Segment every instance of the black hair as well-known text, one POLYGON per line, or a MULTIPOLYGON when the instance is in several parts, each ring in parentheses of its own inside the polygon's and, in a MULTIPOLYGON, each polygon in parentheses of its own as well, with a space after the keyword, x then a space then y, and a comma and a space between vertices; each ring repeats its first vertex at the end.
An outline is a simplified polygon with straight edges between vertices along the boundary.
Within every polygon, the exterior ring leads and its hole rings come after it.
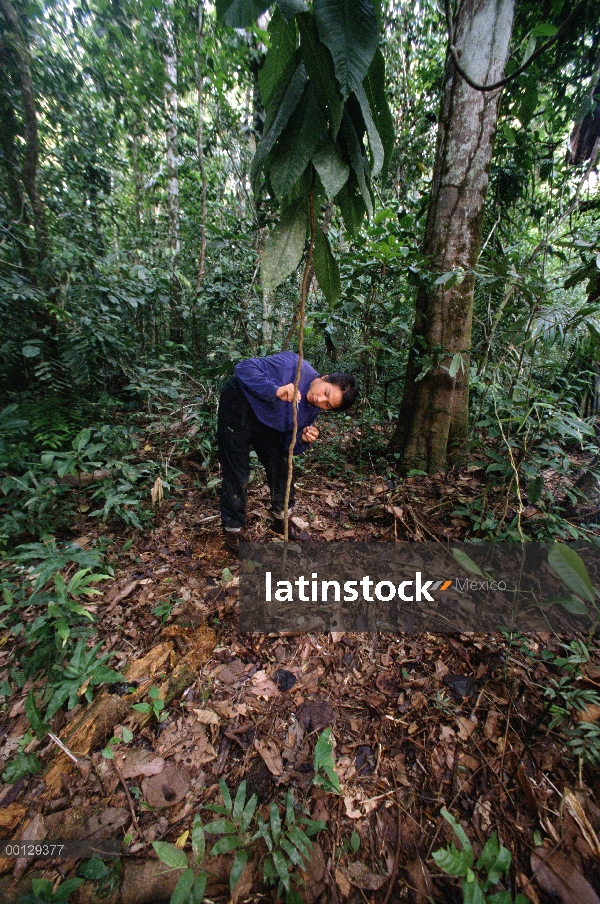
POLYGON ((327 382, 340 388, 342 392, 342 400, 340 406, 334 410, 341 411, 348 410, 355 402, 359 393, 359 388, 355 377, 345 372, 336 372, 324 376, 323 379, 327 382))

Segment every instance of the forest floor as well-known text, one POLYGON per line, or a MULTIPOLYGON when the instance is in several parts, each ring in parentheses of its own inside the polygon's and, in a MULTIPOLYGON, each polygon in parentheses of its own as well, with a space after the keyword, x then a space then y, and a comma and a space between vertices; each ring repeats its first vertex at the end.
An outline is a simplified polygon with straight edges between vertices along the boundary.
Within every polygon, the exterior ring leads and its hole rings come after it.
MULTIPOLYGON (((97 691, 94 701, 56 714, 51 727, 79 762, 75 763, 48 738, 30 743, 43 765, 43 772, 0 787, 0 835, 10 839, 99 839, 131 833, 130 843, 117 868, 75 890, 70 904, 97 901, 96 891, 110 904, 158 904, 169 899, 180 870, 166 874, 150 843, 175 840, 187 852, 194 813, 213 818, 202 806, 221 802, 220 779, 235 793, 243 778, 268 819, 268 805, 292 788, 296 801, 327 827, 317 834, 303 879, 302 900, 312 902, 462 901, 459 880, 443 876, 431 854, 458 839, 440 813, 444 806, 461 822, 477 856, 495 831, 513 856, 505 887, 533 902, 596 902, 600 893, 600 785, 598 772, 567 753, 564 735, 550 724, 547 687, 561 672, 554 660, 565 653, 560 638, 546 633, 508 638, 498 634, 386 634, 350 633, 268 636, 237 632, 238 563, 223 546, 216 494, 205 489, 194 457, 179 462, 180 474, 152 529, 114 532, 109 553, 116 573, 94 600, 99 641, 115 655, 109 665, 123 673, 123 683, 97 691), (325 792, 314 784, 313 754, 316 741, 326 727, 333 726, 335 767, 341 783, 341 794, 325 792), (156 715, 132 709, 133 702, 148 701, 150 688, 158 687, 166 709, 156 715), (113 759, 101 755, 112 737, 123 737, 123 726, 134 736, 129 743, 113 741, 113 759)), ((324 468, 308 465, 299 479, 297 515, 315 539, 381 541, 462 538, 467 521, 454 514, 457 497, 478 498, 485 474, 477 464, 448 480, 416 477, 400 483, 351 471, 330 477, 324 468)), ((36 876, 48 878, 55 886, 80 868, 75 860, 22 860, 0 859, 0 900, 17 902, 36 876)), ((0 724, 0 759, 7 761, 29 727, 24 708, 30 684, 10 700, 0 724)), ((248 506, 251 540, 270 541, 267 489, 259 476, 251 482, 248 506)), ((255 844, 232 900, 282 900, 261 885, 260 850, 255 844)), ((233 854, 209 857, 208 899, 230 900, 228 876, 233 854)), ((591 656, 576 684, 597 689, 600 681, 600 658, 591 656)), ((94 544, 100 531, 88 524, 75 541, 85 548, 94 544)), ((12 660, 10 642, 0 651, 0 669, 12 660)))

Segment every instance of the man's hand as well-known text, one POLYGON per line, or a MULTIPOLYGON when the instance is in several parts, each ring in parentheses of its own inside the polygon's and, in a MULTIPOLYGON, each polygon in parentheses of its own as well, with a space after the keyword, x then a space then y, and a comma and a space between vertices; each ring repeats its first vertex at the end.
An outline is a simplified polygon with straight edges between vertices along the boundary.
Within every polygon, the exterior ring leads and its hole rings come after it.
POLYGON ((312 443, 317 439, 319 435, 319 431, 316 427, 312 426, 308 426, 303 429, 302 433, 301 438, 304 443, 312 443))
MULTIPOLYGON (((294 383, 289 383, 282 386, 277 389, 276 394, 277 398, 289 402, 293 402, 294 394, 294 383)), ((298 390, 297 399, 298 403, 301 399, 301 395, 298 390)))

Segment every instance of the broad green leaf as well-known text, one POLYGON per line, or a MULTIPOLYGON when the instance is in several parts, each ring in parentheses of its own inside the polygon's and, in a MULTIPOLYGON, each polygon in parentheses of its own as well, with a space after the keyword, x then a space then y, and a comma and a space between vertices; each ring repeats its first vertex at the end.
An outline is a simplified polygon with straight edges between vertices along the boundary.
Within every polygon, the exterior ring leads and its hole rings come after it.
POLYGON ((203 824, 199 814, 196 814, 193 822, 191 840, 193 853, 198 863, 200 863, 204 860, 206 843, 203 824))
POLYGON ((292 863, 299 867, 300 869, 304 869, 306 862, 306 858, 300 853, 298 849, 291 844, 292 843, 285 838, 283 838, 280 843, 283 850, 286 852, 292 863))
POLYGON ((230 876, 230 892, 233 893, 235 887, 240 878, 248 860, 248 854, 244 849, 236 853, 231 869, 230 876))
POLYGON ((33 688, 30 690, 25 703, 25 714, 38 740, 42 740, 49 730, 49 726, 42 721, 35 699, 33 688))
POLYGON ((583 562, 577 553, 565 544, 554 543, 548 554, 548 562, 570 591, 592 603, 596 600, 593 586, 583 562))
POLYGON ((337 263, 332 253, 327 236, 323 232, 321 228, 316 227, 313 260, 316 279, 327 300, 328 304, 332 306, 339 299, 341 292, 340 277, 337 263))
POLYGON ((218 841, 211 849, 211 857, 220 854, 228 853, 236 849, 240 846, 240 839, 234 835, 226 835, 218 841))
POLYGON ((244 832, 248 830, 258 803, 258 799, 256 794, 253 794, 247 803, 246 803, 240 823, 240 831, 244 832))
POLYGON ((486 904, 486 899, 483 891, 477 878, 473 877, 471 881, 465 879, 462 886, 463 896, 463 904, 486 904))
POLYGON ((276 0, 277 6, 285 20, 289 22, 298 14, 307 12, 308 8, 304 0, 276 0))
POLYGON ((366 93, 362 85, 355 90, 355 94, 359 102, 368 137, 373 160, 372 167, 372 177, 376 176, 382 171, 384 160, 384 148, 372 115, 366 93))
POLYGON ((465 850, 469 850, 471 854, 471 861, 470 866, 472 866, 473 860, 473 855, 470 842, 463 828, 446 808, 442 808, 440 812, 444 819, 450 824, 465 850))
POLYGON ((313 10, 320 39, 329 49, 333 58, 336 76, 340 85, 344 101, 360 86, 368 70, 377 48, 378 38, 378 25, 371 0, 314 0, 313 10))
POLYGON ((354 171, 361 195, 366 207, 370 219, 373 214, 373 204, 370 189, 367 183, 368 164, 364 157, 362 147, 352 120, 345 110, 342 120, 341 131, 342 131, 351 165, 354 171))
POLYGON ((229 819, 220 819, 206 824, 204 828, 206 832, 214 834, 231 834, 236 832, 236 825, 229 819))
POLYGON ((533 27, 531 34, 537 37, 553 37, 558 29, 557 26, 553 25, 549 23, 541 23, 533 27))
POLYGON ((561 605, 564 609, 572 614, 589 616, 587 608, 584 602, 579 598, 569 594, 565 594, 552 597, 541 603, 542 608, 552 605, 561 605))
POLYGON ((188 868, 181 874, 170 899, 170 904, 188 904, 190 898, 190 894, 195 881, 195 875, 193 870, 188 868))
POLYGON ((246 798, 246 780, 244 779, 240 784, 237 791, 234 803, 232 818, 235 823, 238 824, 242 816, 246 798))
POLYGON ((451 363, 449 369, 449 376, 452 378, 456 377, 458 371, 463 369, 463 361, 461 353, 457 353, 453 355, 451 363))
POLYGON ((192 898, 193 904, 202 904, 204 897, 208 879, 208 876, 206 872, 202 871, 198 875, 192 891, 192 898))
POLYGON ((286 891, 289 890, 290 884, 288 867, 285 858, 280 850, 274 850, 272 854, 273 861, 278 875, 286 891))
POLYGON ((283 202, 310 162, 313 154, 320 143, 327 126, 325 117, 318 103, 314 90, 308 85, 293 117, 290 121, 273 151, 269 174, 272 186, 278 199, 283 202))
POLYGON ((312 161, 325 190, 328 200, 333 200, 348 180, 350 168, 341 157, 331 138, 327 137, 325 141, 317 150, 313 156, 312 161))
POLYGON ((452 554, 455 559, 467 572, 478 575, 482 577, 486 577, 479 567, 467 554, 460 550, 455 548, 456 549, 452 549, 452 554))
POLYGON ((387 171, 393 153, 396 131, 386 94, 385 63, 382 51, 378 48, 364 80, 363 85, 372 115, 384 148, 383 174, 387 171))
POLYGON ((258 80, 261 96, 265 109, 268 107, 279 80, 283 75, 293 59, 296 48, 296 27, 293 21, 287 24, 279 10, 276 9, 270 22, 268 30, 271 40, 271 45, 265 57, 264 64, 258 75, 258 80))
POLYGON ((52 904, 67 904, 69 896, 85 881, 83 878, 70 878, 61 883, 61 884, 51 897, 52 904))
POLYGON ((333 60, 328 48, 320 41, 316 26, 314 17, 310 15, 304 15, 299 17, 298 21, 301 39, 300 51, 309 78, 321 107, 329 122, 333 139, 337 137, 343 112, 343 102, 335 76, 333 60))
MULTIPOLYGON (((262 140, 258 146, 251 165, 251 176, 253 185, 259 172, 285 128, 292 114, 297 108, 304 91, 307 79, 306 72, 303 64, 299 64, 290 78, 276 112, 262 140)), ((267 121, 264 128, 267 129, 267 121)), ((273 101, 277 100, 274 96, 273 101)))
POLYGON ((304 857, 308 858, 310 856, 311 846, 311 842, 301 830, 297 826, 293 826, 287 833, 289 838, 304 857))
POLYGON ((453 845, 449 846, 451 847, 439 849, 432 854, 434 860, 440 869, 449 875, 456 876, 464 876, 473 863, 473 854, 471 848, 460 851, 453 845))
POLYGON ((152 845, 159 859, 169 867, 177 869, 187 869, 188 865, 187 855, 181 850, 174 845, 166 842, 153 842, 152 845))
POLYGON ((527 88, 523 96, 519 105, 517 116, 519 120, 524 127, 528 126, 538 106, 539 97, 538 88, 534 83, 530 83, 527 88))
POLYGON ((246 28, 254 24, 257 18, 269 7, 270 3, 263 0, 216 0, 216 5, 217 19, 227 25, 233 28, 246 28))
POLYGON ((270 806, 270 826, 273 839, 276 844, 279 840, 281 835, 281 820, 278 808, 275 802, 272 802, 270 806))
POLYGON ((261 260, 261 283, 264 289, 274 289, 291 273, 295 270, 301 260, 304 249, 307 223, 306 210, 304 204, 298 204, 284 212, 281 220, 268 235, 263 248, 261 260))
POLYGON ((227 809, 228 813, 231 814, 233 808, 231 796, 228 787, 226 783, 223 779, 219 779, 219 785, 224 805, 227 809))
POLYGON ((366 206, 358 189, 358 185, 355 173, 351 171, 348 181, 342 188, 336 197, 336 201, 339 206, 346 228, 353 236, 361 224, 364 218, 366 211, 366 206))
POLYGON ((31 346, 27 345, 22 348, 22 353, 24 357, 29 358, 37 357, 40 353, 40 348, 36 346, 31 346))

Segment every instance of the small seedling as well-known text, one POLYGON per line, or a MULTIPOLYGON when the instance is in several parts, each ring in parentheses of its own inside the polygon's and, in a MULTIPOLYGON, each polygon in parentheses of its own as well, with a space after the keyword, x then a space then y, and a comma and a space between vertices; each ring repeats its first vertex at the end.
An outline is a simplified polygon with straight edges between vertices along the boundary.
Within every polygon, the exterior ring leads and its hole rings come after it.
POLYGON ((335 762, 333 756, 333 742, 331 738, 331 726, 322 732, 315 746, 314 757, 314 762, 313 762, 315 774, 313 778, 313 783, 323 790, 333 793, 341 794, 341 787, 339 777, 335 770, 335 762))
MULTIPOLYGON (((476 864, 473 849, 463 828, 444 807, 440 813, 451 826, 462 845, 461 851, 453 844, 435 851, 432 856, 439 868, 448 875, 463 878, 462 890, 463 894, 463 904, 513 904, 513 899, 509 891, 498 892, 491 895, 487 894, 491 887, 497 885, 503 875, 507 875, 510 867, 511 855, 508 849, 499 844, 496 832, 488 839, 476 864)), ((514 904, 528 904, 527 900, 522 894, 517 894, 514 904)))
POLYGON ((165 705, 164 701, 160 696, 160 689, 154 686, 149 689, 148 695, 150 699, 150 703, 140 703, 132 704, 132 708, 140 712, 150 714, 154 716, 157 722, 163 721, 168 715, 168 711, 164 709, 165 705))

